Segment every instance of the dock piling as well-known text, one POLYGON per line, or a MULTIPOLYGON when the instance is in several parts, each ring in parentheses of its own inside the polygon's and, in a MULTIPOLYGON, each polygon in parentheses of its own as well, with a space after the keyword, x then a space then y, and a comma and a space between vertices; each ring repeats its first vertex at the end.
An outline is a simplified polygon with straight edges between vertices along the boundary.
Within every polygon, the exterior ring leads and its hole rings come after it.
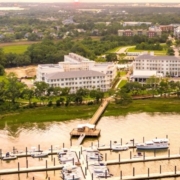
POLYGON ((81 147, 81 155, 82 153, 82 145, 81 147))
POLYGON ((168 151, 168 158, 170 158, 170 148, 168 151))
POLYGON ((121 146, 122 144, 122 137, 121 139, 121 146))
POLYGON ((80 150, 79 153, 79 159, 81 159, 80 154, 80 150))
POLYGON ((28 151, 26 146, 26 157, 27 155, 27 151, 28 151))
POLYGON ((160 175, 162 171, 161 165, 160 166, 160 175))
POLYGON ((33 179, 34 180, 35 180, 34 176, 33 179))
POLYGON ((72 146, 72 139, 70 139, 70 146, 72 146))
POLYGON ((105 153, 105 161, 107 161, 107 153, 105 153))
POLYGON ((112 147, 112 142, 110 140, 110 150, 112 147))
POLYGON ((87 174, 87 168, 85 166, 85 177, 87 174))
POLYGON ((46 170, 47 168, 48 165, 47 164, 47 159, 46 162, 46 170))
POLYGON ((65 146, 63 142, 63 144, 63 149, 65 146))
POLYGON ((135 176, 135 168, 133 166, 133 176, 135 176))
POLYGON ((91 175, 91 179, 93 180, 93 172, 91 175))
POLYGON ((145 140, 145 139, 143 136, 143 144, 145 140))
POLYGON ((51 154, 53 151, 53 146, 51 144, 51 154))
POLYGON ((148 167, 148 178, 150 175, 150 169, 148 167))
POLYGON ((175 170, 175 176, 176 174, 177 169, 175 165, 174 172, 175 170))
POLYGON ((26 168, 28 168, 28 160, 26 158, 26 168))
POLYGON ((120 180, 122 180, 122 171, 120 171, 120 180))
POLYGON ((2 159, 2 149, 0 149, 0 159, 2 159))
POLYGON ((73 166, 74 164, 74 157, 73 159, 73 166))
POLYGON ((54 159, 54 167, 55 165, 55 157, 54 159))
POLYGON ((120 161, 121 156, 120 158, 120 152, 119 155, 119 163, 120 161))
POLYGON ((18 161, 18 172, 20 169, 20 165, 18 161))
POLYGON ((132 159, 132 152, 130 150, 130 159, 132 159))
POLYGON ((107 169, 105 172, 105 179, 107 179, 107 169))
POLYGON ((88 168, 88 161, 86 162, 87 164, 87 170, 88 168))
POLYGON ((99 138, 98 140, 98 148, 99 146, 99 138))
POLYGON ((145 152, 143 152, 143 160, 145 160, 145 152))
POLYGON ((156 150, 154 150, 154 157, 156 157, 156 150))
POLYGON ((91 142, 91 147, 93 147, 93 142, 91 142))
POLYGON ((168 135, 166 135, 166 139, 168 139, 168 135))

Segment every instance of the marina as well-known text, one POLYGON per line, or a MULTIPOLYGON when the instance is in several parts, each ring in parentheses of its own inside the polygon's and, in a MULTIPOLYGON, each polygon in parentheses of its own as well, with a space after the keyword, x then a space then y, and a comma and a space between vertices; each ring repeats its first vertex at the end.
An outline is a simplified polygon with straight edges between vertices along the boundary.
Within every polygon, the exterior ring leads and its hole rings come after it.
MULTIPOLYGON (((125 125, 123 120, 122 130, 121 126, 121 121, 117 121, 115 118, 111 126, 107 125, 110 120, 109 118, 102 118, 96 126, 99 130, 100 128, 102 136, 97 140, 85 138, 83 142, 83 146, 82 150, 86 149, 90 149, 92 145, 95 146, 99 146, 98 148, 103 157, 101 162, 106 162, 107 167, 110 169, 108 173, 114 175, 107 179, 113 179, 117 178, 120 179, 120 173, 122 170, 122 178, 124 179, 130 177, 137 178, 141 176, 147 177, 147 167, 145 173, 144 171, 140 172, 138 167, 143 163, 144 159, 143 152, 142 152, 140 157, 133 157, 138 154, 135 148, 130 149, 126 151, 118 151, 120 152, 105 150, 106 147, 110 146, 110 141, 112 146, 116 140, 117 144, 121 144, 121 139, 123 139, 123 145, 130 141, 130 139, 134 138, 136 143, 145 141, 145 139, 149 141, 151 139, 156 137, 152 137, 152 133, 147 134, 145 132, 135 136, 133 136, 133 132, 140 129, 132 129, 134 119, 130 115, 128 120, 127 118, 125 125), (121 136, 118 137, 114 135, 121 130, 121 136), (133 177, 133 171, 132 164, 135 169, 135 176, 133 177), (128 131, 129 125, 131 124, 132 131, 128 131), (119 164, 119 153, 120 155, 120 161, 123 162, 119 164), (113 172, 112 167, 117 170, 113 172), (116 127, 121 128, 116 131, 116 127), (120 171, 117 167, 121 167, 120 171), (127 135, 126 131, 130 132, 127 135), (114 131, 110 130, 114 128, 114 131), (131 159, 129 158, 131 153, 131 159), (109 134, 107 137, 106 133, 109 134), (145 138, 141 137, 144 136, 145 138)), ((76 120, 78 121, 73 121, 71 126, 69 126, 69 122, 67 123, 66 128, 62 125, 63 129, 60 132, 67 131, 62 134, 61 140, 60 140, 54 136, 47 136, 42 138, 43 133, 41 136, 41 143, 39 143, 38 138, 38 132, 34 141, 28 140, 32 144, 24 144, 28 147, 32 147, 36 144, 40 144, 41 148, 37 147, 36 149, 40 149, 44 153, 46 152, 51 153, 51 148, 50 144, 53 142, 61 148, 57 148, 55 144, 52 147, 53 154, 47 155, 49 156, 41 159, 30 157, 30 152, 27 157, 29 167, 46 167, 46 161, 47 159, 48 167, 52 167, 54 163, 54 157, 56 162, 56 166, 64 164, 59 164, 57 156, 57 151, 61 151, 63 147, 69 149, 70 147, 73 148, 77 146, 77 156, 79 160, 84 174, 90 180, 92 179, 92 174, 89 171, 91 165, 89 164, 93 160, 88 158, 88 165, 86 162, 86 156, 81 154, 81 146, 77 145, 77 139, 73 139, 69 142, 68 129, 70 133, 72 127, 78 124, 86 124, 88 121, 80 121, 76 120), (66 137, 62 136, 66 134, 66 137), (52 137, 53 139, 49 141, 52 137)), ((158 151, 145 151, 145 163, 153 163, 150 168, 150 177, 156 174, 160 174, 158 169, 155 165, 161 163, 165 166, 162 166, 163 170, 161 174, 170 173, 174 172, 175 165, 177 168, 177 174, 180 169, 178 169, 179 151, 178 139, 177 138, 178 131, 175 129, 170 131, 173 133, 168 133, 169 131, 163 131, 160 133, 155 134, 155 136, 162 138, 166 137, 166 133, 170 139, 169 150, 158 151), (172 168, 168 169, 165 165, 168 161, 172 168), (170 149, 170 159, 168 155, 170 149)), ((1 161, 1 170, 14 169, 18 170, 18 162, 21 169, 26 167, 26 148, 23 146, 21 146, 17 143, 11 146, 7 146, 5 141, 5 145, 0 147, 3 147, 3 155, 5 155, 5 152, 13 152, 13 146, 17 149, 21 150, 21 158, 19 157, 16 159, 9 162, 11 163, 6 163, 6 161, 1 161)), ((165 129, 164 127, 167 123, 169 129, 176 128, 173 124, 179 119, 174 116, 171 120, 172 125, 168 123, 166 119, 161 116, 161 119, 158 120, 162 127, 160 128, 165 129)), ((20 179, 31 179, 39 174, 43 177, 38 179, 43 179, 46 175, 42 172, 36 172, 37 174, 33 174, 33 172, 28 172, 28 178, 26 177, 26 173, 19 173, 20 179)), ((51 177, 55 180, 60 179, 59 172, 53 173, 55 171, 61 171, 59 170, 45 170, 44 172, 48 172, 48 177, 51 177)), ((1 175, 1 178, 6 180, 9 177, 14 180, 18 177, 14 174, 11 175, 1 175)), ((154 131, 160 132, 156 130, 157 122, 151 120, 150 125, 151 123, 152 127, 154 122, 154 131)), ((134 125, 138 122, 143 122, 140 118, 136 118, 136 122, 134 125)), ((50 129, 44 131, 47 132, 51 130, 52 134, 56 131, 50 129)), ((105 174, 101 174, 102 176, 98 178, 105 178, 105 174)), ((57 128, 57 135, 59 134, 59 130, 60 126, 57 128)), ((101 170, 101 168, 96 168, 96 172, 101 170)), ((28 133, 22 135, 27 138, 28 133)), ((32 148, 27 148, 28 153, 32 148)), ((142 128, 146 129, 144 123, 142 128)), ((30 136, 32 139, 32 131, 31 132, 30 136)), ((93 179, 96 179, 95 173, 93 179)), ((136 117, 138 115, 132 115, 136 117)), ((93 158, 92 154, 90 158, 93 158)), ((179 178, 174 175, 174 177, 179 178)), ((179 128, 177 125, 177 129, 179 128)))

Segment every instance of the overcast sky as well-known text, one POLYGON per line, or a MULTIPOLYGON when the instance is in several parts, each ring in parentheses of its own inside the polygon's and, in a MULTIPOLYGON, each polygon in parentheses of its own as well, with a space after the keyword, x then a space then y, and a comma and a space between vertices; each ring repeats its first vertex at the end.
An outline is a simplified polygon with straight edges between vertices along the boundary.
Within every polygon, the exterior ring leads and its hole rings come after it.
MULTIPOLYGON (((78 0, 81 2, 124 2, 122 3, 126 2, 141 3, 146 3, 144 2, 148 3, 149 1, 149 3, 153 2, 160 3, 180 3, 180 0, 146 0, 148 1, 142 0, 78 0)), ((48 3, 57 2, 72 2, 76 0, 0 0, 0 2, 50 2, 48 3)))

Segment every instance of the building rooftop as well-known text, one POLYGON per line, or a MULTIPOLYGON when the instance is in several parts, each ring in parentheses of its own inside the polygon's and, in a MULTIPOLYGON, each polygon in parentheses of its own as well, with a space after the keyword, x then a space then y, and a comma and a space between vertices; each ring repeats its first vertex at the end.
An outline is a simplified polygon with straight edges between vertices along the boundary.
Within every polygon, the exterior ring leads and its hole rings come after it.
POLYGON ((138 60, 142 60, 146 59, 151 60, 180 60, 180 58, 173 56, 156 56, 148 54, 142 54, 144 55, 140 55, 135 59, 138 60))
POLYGON ((95 71, 89 70, 84 71, 86 70, 82 71, 71 71, 61 72, 51 73, 46 75, 47 79, 56 79, 67 78, 71 78, 86 77, 90 77, 101 76, 105 76, 105 74, 95 71))
POLYGON ((160 77, 164 76, 160 73, 156 73, 158 72, 154 70, 134 70, 133 73, 132 77, 135 78, 148 78, 152 76, 156 76, 160 77))

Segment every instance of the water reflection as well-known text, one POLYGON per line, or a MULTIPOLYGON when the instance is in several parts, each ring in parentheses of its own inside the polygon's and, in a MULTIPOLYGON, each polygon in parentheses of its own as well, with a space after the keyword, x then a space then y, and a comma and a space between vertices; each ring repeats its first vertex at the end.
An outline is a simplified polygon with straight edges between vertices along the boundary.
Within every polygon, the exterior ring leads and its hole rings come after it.
MULTIPOLYGON (((112 117, 102 117, 96 128, 101 129, 101 137, 99 138, 100 144, 109 144, 111 140, 120 142, 122 138, 123 143, 127 142, 131 139, 134 139, 139 142, 143 142, 143 136, 145 140, 150 140, 155 137, 164 138, 168 135, 170 142, 170 146, 171 154, 179 154, 180 146, 180 115, 171 113, 162 114, 158 113, 141 113, 137 114, 130 114, 126 116, 112 117)), ((0 146, 4 152, 12 151, 13 147, 25 151, 25 147, 29 147, 41 145, 41 149, 49 149, 53 145, 58 145, 62 147, 64 142, 66 147, 70 147, 70 136, 69 134, 71 130, 81 123, 87 123, 88 120, 71 120, 73 121, 57 122, 35 123, 21 123, 9 121, 4 122, 0 121, 0 146)), ((176 164, 179 167, 180 160, 173 160, 169 161, 163 161, 144 163, 138 163, 116 166, 110 166, 110 169, 114 175, 119 175, 121 169, 127 175, 132 175, 132 168, 135 167, 137 174, 146 173, 149 166, 153 172, 158 172, 159 166, 162 165, 163 172, 172 170, 176 164)), ((1 176, 0 179, 4 180, 9 179, 14 180, 19 178, 20 180, 28 179, 32 179, 33 175, 38 180, 46 179, 47 174, 43 172, 38 173, 29 173, 27 178, 27 174, 22 174, 18 177, 18 175, 1 176)), ((7 162, 0 161, 0 169, 11 168, 17 168, 17 162, 20 162, 21 166, 25 168, 26 158, 19 158, 18 160, 7 162)), ((29 162, 29 166, 39 166, 45 164, 45 159, 41 160, 41 161, 28 158, 29 162)), ((102 151, 103 154, 107 153, 107 159, 111 160, 114 159, 118 159, 119 153, 108 151, 102 151)), ((130 158, 130 150, 132 155, 137 154, 136 149, 131 149, 127 151, 120 152, 122 158, 130 158)), ((92 142, 97 144, 97 139, 87 138, 84 142, 84 146, 90 146, 92 142)), ((59 171, 54 172, 48 172, 48 176, 52 177, 53 180, 59 179, 59 171)), ((168 155, 167 151, 158 151, 156 155, 168 155)), ((146 156, 154 156, 154 152, 150 151, 146 151, 146 156)), ((73 138, 72 144, 76 146, 77 139, 73 138)), ((52 165, 52 158, 48 157, 48 163, 52 165)))

